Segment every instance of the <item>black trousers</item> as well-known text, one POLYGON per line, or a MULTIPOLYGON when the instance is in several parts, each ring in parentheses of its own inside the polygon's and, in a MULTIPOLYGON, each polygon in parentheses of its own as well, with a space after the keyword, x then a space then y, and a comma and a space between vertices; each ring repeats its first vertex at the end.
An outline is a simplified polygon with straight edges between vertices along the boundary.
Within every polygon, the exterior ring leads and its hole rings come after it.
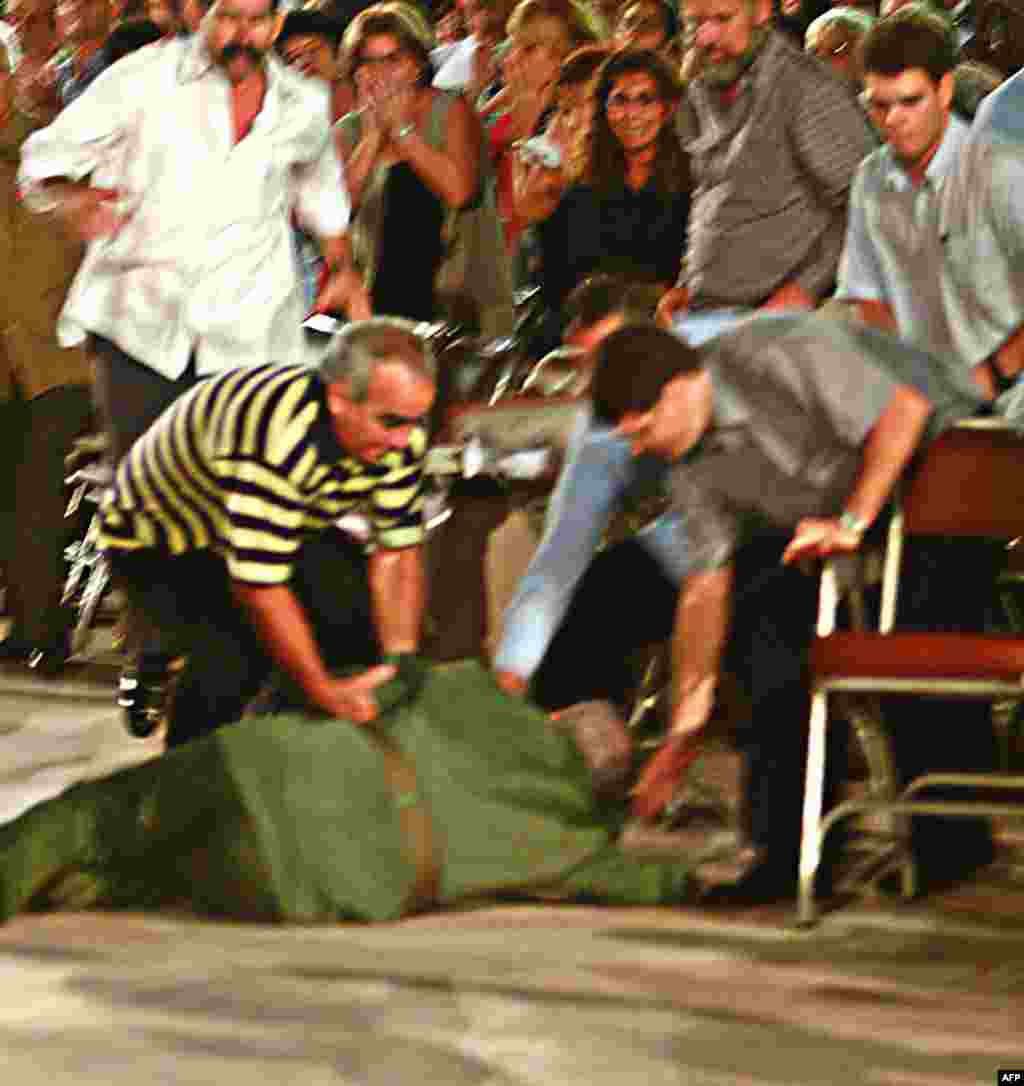
POLYGON ((90 335, 89 346, 94 365, 94 397, 99 418, 110 442, 110 462, 116 464, 165 409, 198 381, 193 359, 183 372, 177 379, 170 379, 136 360, 111 341, 101 336, 90 335))
POLYGON ((595 556, 576 590, 565 617, 533 679, 530 690, 534 701, 546 709, 553 710, 594 698, 606 699, 625 709, 637 683, 636 655, 639 649, 665 641, 672 633, 678 590, 647 550, 632 538, 608 547, 595 556))
POLYGON ((14 399, 3 406, 0 440, 0 493, 6 521, 2 535, 8 610, 12 619, 12 636, 30 646, 45 647, 60 637, 70 624, 70 617, 60 605, 66 570, 64 550, 75 534, 75 522, 65 519, 64 459, 75 439, 90 429, 91 409, 88 386, 75 384, 56 387, 30 400, 14 399))
MULTIPOLYGON (((243 607, 235 600, 224 560, 209 551, 173 556, 142 552, 113 556, 114 575, 129 597, 151 652, 157 646, 166 658, 184 654, 187 658, 169 713, 167 745, 178 746, 237 720, 272 672, 274 663, 243 607)), ((365 559, 361 547, 335 528, 307 540, 298 554, 290 586, 309 619, 325 662, 332 670, 370 666, 380 655, 372 614, 365 559)))

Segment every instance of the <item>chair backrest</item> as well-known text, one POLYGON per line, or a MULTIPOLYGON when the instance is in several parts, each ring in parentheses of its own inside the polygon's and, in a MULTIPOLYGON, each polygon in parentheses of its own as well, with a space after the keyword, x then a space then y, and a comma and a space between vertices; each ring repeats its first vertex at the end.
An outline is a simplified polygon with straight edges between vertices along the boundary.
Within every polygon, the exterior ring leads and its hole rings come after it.
POLYGON ((901 501, 905 533, 987 537, 1009 539, 1024 535, 1024 437, 1003 425, 959 425, 941 435, 924 454, 913 476, 905 486, 901 501))
MULTIPOLYGON (((884 554, 878 630, 888 634, 894 629, 898 590, 905 537, 911 534, 978 537, 1009 540, 1024 536, 1024 437, 1000 420, 964 421, 938 437, 921 455, 912 473, 901 483, 888 528, 884 554)), ((822 638, 834 632, 838 599, 850 595, 851 587, 863 582, 863 568, 854 576, 834 556, 824 565, 816 634, 822 638)), ((862 605, 858 602, 854 625, 867 627, 862 605)))

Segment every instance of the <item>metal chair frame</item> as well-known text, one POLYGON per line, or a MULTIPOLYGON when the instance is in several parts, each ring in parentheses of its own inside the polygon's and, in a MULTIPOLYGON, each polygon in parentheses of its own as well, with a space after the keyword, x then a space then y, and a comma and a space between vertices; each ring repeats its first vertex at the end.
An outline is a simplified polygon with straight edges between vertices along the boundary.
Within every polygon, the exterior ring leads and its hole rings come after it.
MULTIPOLYGON (((99 519, 98 509, 91 514, 85 534, 66 548, 65 557, 69 565, 61 600, 63 606, 74 602, 76 615, 70 636, 71 655, 81 654, 88 645, 97 611, 110 586, 111 576, 109 561, 98 545, 99 519)), ((98 507, 105 491, 111 485, 112 471, 103 461, 79 469, 66 479, 66 485, 73 488, 64 517, 75 516, 84 500, 98 507)))
MULTIPOLYGON (((830 697, 837 695, 855 706, 862 695, 903 694, 1019 702, 1024 700, 1024 672, 1014 677, 964 674, 968 667, 948 675, 922 674, 909 665, 900 675, 843 674, 841 665, 834 673, 813 675, 799 873, 798 923, 809 926, 819 918, 814 889, 825 837, 834 826, 853 815, 881 814, 885 829, 874 837, 878 846, 844 881, 868 878, 894 868, 900 872, 902 895, 910 899, 917 891, 916 871, 909 849, 909 815, 1024 817, 1024 806, 982 800, 940 801, 915 798, 922 790, 936 785, 1024 792, 1023 774, 929 773, 917 777, 900 791, 886 747, 889 743, 879 721, 866 721, 866 730, 876 732, 872 741, 879 745, 873 764, 870 749, 865 746, 872 773, 868 796, 839 804, 823 819, 822 810, 830 697)), ((998 423, 973 421, 955 428, 932 447, 918 472, 895 503, 886 545, 878 632, 848 635, 867 638, 892 637, 894 650, 899 651, 899 636, 894 631, 900 567, 906 535, 945 532, 952 535, 1010 538, 1024 533, 1024 470, 1015 471, 1014 456, 1024 469, 1024 442, 998 423), (980 498, 952 478, 943 499, 948 508, 939 510, 933 500, 952 456, 959 456, 960 469, 972 456, 979 472, 990 470, 1009 486, 1006 494, 982 493, 980 498)), ((836 614, 841 593, 836 564, 829 561, 823 571, 816 634, 819 642, 836 632, 836 614)), ((1006 635, 1006 645, 1024 654, 1024 635, 1006 635)), ((945 634, 917 634, 918 639, 942 639, 945 634)))

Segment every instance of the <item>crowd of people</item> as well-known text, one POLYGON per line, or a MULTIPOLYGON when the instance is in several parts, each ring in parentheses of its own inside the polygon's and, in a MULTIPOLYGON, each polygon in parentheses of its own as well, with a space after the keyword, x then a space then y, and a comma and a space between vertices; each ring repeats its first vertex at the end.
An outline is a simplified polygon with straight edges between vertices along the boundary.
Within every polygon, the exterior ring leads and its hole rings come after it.
MULTIPOLYGON (((1024 419, 1024 43, 1024 11, 1009 0, 834 6, 786 0, 605 0, 472 0, 434 11, 409 0, 285 9, 275 0, 7 0, 0 44, 0 108, 8 285, 3 311, 6 524, 0 536, 10 629, 0 654, 57 671, 68 657, 68 615, 62 605, 62 461, 75 438, 96 426, 106 434, 113 482, 100 510, 100 539, 126 600, 132 659, 119 693, 132 732, 146 735, 166 717, 168 746, 184 746, 240 718, 275 673, 309 711, 369 724, 388 681, 415 675, 430 584, 424 567, 423 487, 439 380, 420 323, 455 318, 492 334, 512 331, 515 287, 540 287, 532 350, 572 346, 591 379, 547 509, 544 533, 506 608, 491 665, 499 689, 551 709, 599 697, 624 704, 634 650, 657 641, 671 644, 672 698, 665 741, 634 789, 634 811, 655 818, 677 787, 693 739, 705 728, 726 671, 750 707, 737 741, 744 760, 744 826, 754 860, 737 881, 710 889, 704 900, 747 904, 788 896, 795 889, 815 588, 803 560, 856 549, 877 527, 892 488, 930 436, 974 413, 1024 419), (624 541, 603 546, 615 512, 651 491, 664 496, 662 513, 624 541), (302 327, 313 312, 347 320, 324 351, 302 327), (370 510, 371 544, 356 542, 336 525, 353 508, 370 510), (186 661, 169 697, 172 660, 186 661)), ((942 545, 916 551, 901 621, 923 627, 980 628, 995 572, 993 554, 942 545), (938 602, 927 588, 954 570, 956 586, 938 602)), ((914 831, 927 884, 959 876, 992 857, 989 827, 965 818, 914 831)), ((986 768, 994 756, 990 721, 983 717, 928 744, 929 768, 986 768)), ((920 769, 921 746, 907 742, 900 769, 920 769)))

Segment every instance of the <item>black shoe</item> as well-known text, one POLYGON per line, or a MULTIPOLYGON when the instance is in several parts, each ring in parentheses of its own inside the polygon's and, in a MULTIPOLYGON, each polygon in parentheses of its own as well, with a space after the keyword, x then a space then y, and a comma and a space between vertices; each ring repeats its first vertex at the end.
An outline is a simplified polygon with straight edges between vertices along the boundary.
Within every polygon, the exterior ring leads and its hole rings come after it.
POLYGON ((762 855, 754 861, 737 879, 711 885, 705 888, 699 897, 700 904, 710 907, 746 907, 792 900, 796 897, 797 881, 793 864, 782 865, 762 855))
POLYGON ((119 681, 118 705, 122 709, 125 727, 132 736, 143 738, 153 735, 165 718, 168 684, 166 670, 160 676, 128 666, 122 671, 119 681))
POLYGON ((46 644, 35 649, 28 655, 28 665, 36 674, 46 678, 54 678, 62 673, 71 655, 70 634, 64 633, 46 644))

